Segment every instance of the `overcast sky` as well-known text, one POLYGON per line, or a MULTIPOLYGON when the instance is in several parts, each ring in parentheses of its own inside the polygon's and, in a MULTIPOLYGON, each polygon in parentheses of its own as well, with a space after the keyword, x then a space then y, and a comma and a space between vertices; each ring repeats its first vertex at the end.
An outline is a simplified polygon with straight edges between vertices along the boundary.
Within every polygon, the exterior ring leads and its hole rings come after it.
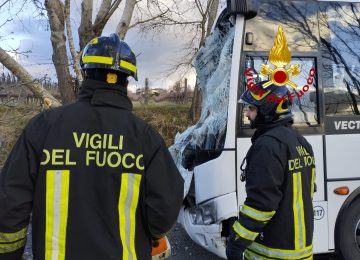
MULTIPOLYGON (((56 81, 55 70, 51 60, 52 50, 50 39, 50 32, 46 21, 46 17, 41 17, 32 4, 28 4, 21 13, 18 14, 13 21, 8 22, 5 26, 0 27, 0 46, 6 50, 17 49, 20 51, 32 51, 25 56, 20 54, 16 58, 34 77, 44 77, 46 75, 56 81)), ((144 36, 135 29, 128 32, 125 40, 131 47, 138 56, 137 61, 139 81, 130 80, 131 89, 143 87, 145 78, 149 78, 150 83, 150 87, 159 87, 166 88, 172 85, 179 78, 178 74, 167 78, 165 72, 170 68, 169 64, 173 64, 179 57, 178 51, 186 39, 187 35, 180 35, 179 31, 176 34, 171 31, 166 31, 160 34, 144 36)), ((76 47, 78 48, 77 29, 80 22, 73 17, 80 17, 80 0, 72 1, 73 33, 76 47)), ((103 35, 108 35, 115 31, 118 20, 121 14, 121 9, 119 12, 115 13, 103 31, 103 35)), ((18 8, 15 3, 10 10, 2 8, 0 11, 0 24, 4 23, 7 14, 16 12, 18 8)), ((189 86, 193 87, 195 80, 195 72, 190 70, 187 76, 189 86)), ((5 1, 0 0, 0 6, 5 1)), ((1 66, 0 73, 4 70, 1 66)))

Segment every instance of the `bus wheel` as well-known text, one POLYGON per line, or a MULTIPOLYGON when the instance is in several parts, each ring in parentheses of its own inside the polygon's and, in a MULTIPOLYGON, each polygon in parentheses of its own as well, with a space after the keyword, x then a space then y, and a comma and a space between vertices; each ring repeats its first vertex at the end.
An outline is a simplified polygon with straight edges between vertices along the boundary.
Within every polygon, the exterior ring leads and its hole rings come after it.
POLYGON ((360 199, 355 199, 357 200, 353 201, 343 214, 337 226, 337 230, 335 239, 336 243, 336 249, 337 253, 340 258, 345 260, 356 259, 360 259, 360 199))

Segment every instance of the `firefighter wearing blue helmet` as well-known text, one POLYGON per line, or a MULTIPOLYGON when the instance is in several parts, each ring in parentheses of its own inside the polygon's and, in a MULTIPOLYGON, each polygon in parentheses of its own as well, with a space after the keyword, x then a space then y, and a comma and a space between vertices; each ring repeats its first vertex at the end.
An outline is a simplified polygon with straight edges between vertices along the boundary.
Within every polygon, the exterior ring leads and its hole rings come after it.
POLYGON ((245 115, 250 121, 250 127, 257 129, 252 137, 252 145, 243 161, 241 167, 242 171, 241 180, 246 182, 246 199, 240 210, 238 219, 232 225, 226 251, 227 256, 229 260, 254 259, 312 259, 313 217, 312 199, 315 185, 315 165, 307 165, 304 161, 304 157, 314 157, 311 145, 292 127, 293 121, 293 116, 291 112, 291 96, 288 89, 284 86, 271 85, 266 88, 262 87, 265 82, 260 82, 243 93, 239 101, 244 104, 245 115))
POLYGON ((92 39, 85 47, 80 62, 81 67, 85 74, 85 78, 94 78, 98 80, 101 79, 111 84, 116 84, 124 81, 124 78, 131 76, 137 81, 137 73, 136 58, 134 53, 129 46, 125 42, 120 40, 116 34, 112 34, 108 37, 100 37, 92 39))
POLYGON ((21 259, 25 244, 30 215, 32 212, 32 243, 34 259, 85 259, 89 260, 126 259, 151 259, 152 242, 164 237, 175 222, 182 203, 183 193, 183 180, 161 136, 148 124, 132 114, 132 104, 126 93, 127 79, 130 75, 137 80, 137 71, 135 55, 128 45, 113 34, 108 37, 99 37, 91 40, 85 48, 80 61, 85 76, 77 102, 41 113, 29 122, 22 133, 5 164, 0 176, 0 259, 13 260, 21 259))

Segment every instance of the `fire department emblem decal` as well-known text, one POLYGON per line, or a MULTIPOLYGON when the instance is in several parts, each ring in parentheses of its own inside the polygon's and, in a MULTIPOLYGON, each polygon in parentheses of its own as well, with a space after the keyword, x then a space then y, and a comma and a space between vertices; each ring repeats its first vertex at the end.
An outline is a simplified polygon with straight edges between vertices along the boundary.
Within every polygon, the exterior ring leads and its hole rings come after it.
POLYGON ((287 67, 291 60, 291 53, 288 47, 285 35, 281 24, 278 28, 277 35, 273 46, 269 54, 269 62, 275 66, 274 70, 269 65, 261 64, 261 68, 262 68, 260 72, 263 76, 268 77, 270 76, 270 80, 264 84, 263 83, 263 88, 266 88, 272 84, 279 86, 283 86, 287 84, 295 89, 299 86, 290 80, 291 76, 292 77, 298 76, 301 72, 299 64, 293 64, 287 67))

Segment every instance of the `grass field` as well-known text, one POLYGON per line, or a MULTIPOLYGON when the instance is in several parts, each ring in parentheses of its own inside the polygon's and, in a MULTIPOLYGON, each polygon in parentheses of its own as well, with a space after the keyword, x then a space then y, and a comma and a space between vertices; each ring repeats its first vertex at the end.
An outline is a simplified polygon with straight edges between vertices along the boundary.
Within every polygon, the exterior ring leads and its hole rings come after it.
POLYGON ((1 169, 18 136, 20 135, 22 129, 31 118, 41 111, 41 107, 23 106, 16 107, 0 105, 0 146, 1 150, 0 157, 0 169, 1 169))
MULTIPOLYGON (((176 132, 182 132, 191 125, 188 115, 188 112, 190 108, 190 104, 179 104, 167 102, 153 103, 149 103, 148 105, 144 105, 134 102, 134 113, 152 125, 163 137, 168 147, 173 143, 176 132)), ((28 121, 34 116, 41 111, 41 107, 29 106, 19 106, 15 107, 0 105, 0 146, 1 150, 0 157, 0 169, 1 169, 9 153, 21 131, 28 121)))
POLYGON ((180 104, 165 102, 160 103, 151 103, 145 106, 140 104, 134 103, 134 113, 152 125, 163 137, 167 145, 170 146, 174 141, 175 136, 177 132, 181 132, 191 126, 191 122, 188 115, 189 115, 190 103, 186 104, 180 104))

